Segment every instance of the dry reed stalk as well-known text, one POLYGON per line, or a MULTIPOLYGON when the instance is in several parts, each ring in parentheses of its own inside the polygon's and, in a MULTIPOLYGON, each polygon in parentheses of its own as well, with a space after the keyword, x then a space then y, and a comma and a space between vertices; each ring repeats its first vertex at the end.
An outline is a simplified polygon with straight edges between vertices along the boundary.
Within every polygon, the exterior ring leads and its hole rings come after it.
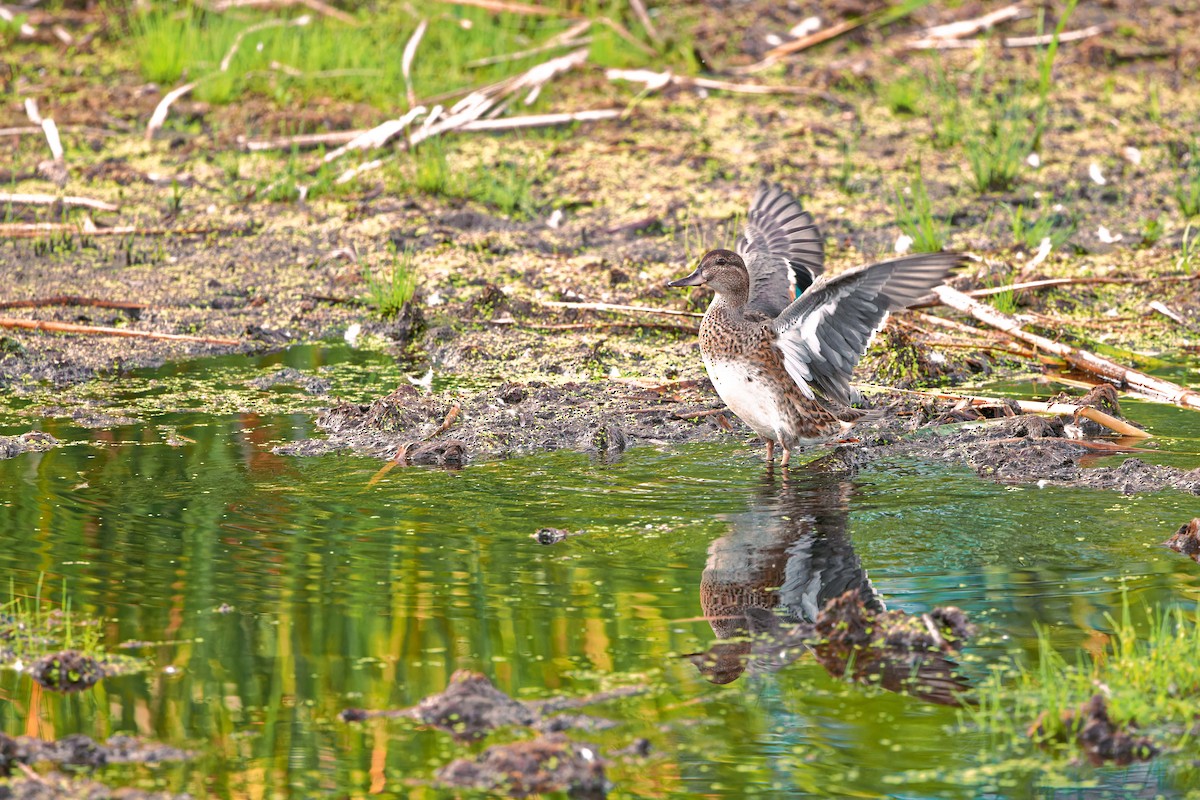
POLYGON ((968 314, 987 325, 1003 332, 1013 338, 1059 357, 1075 368, 1101 378, 1119 387, 1128 389, 1151 398, 1193 409, 1200 409, 1200 394, 1177 384, 1129 368, 1085 350, 1079 349, 1023 330, 1019 321, 944 284, 934 289, 934 293, 947 305, 968 314))

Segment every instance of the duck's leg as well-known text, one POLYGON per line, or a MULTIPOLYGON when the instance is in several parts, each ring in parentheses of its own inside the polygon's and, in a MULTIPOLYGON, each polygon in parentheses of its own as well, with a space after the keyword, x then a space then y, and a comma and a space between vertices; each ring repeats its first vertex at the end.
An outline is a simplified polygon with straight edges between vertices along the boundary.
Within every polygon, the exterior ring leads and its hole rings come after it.
POLYGON ((773 462, 774 454, 775 442, 772 440, 767 440, 766 461, 769 462, 773 462))
POLYGON ((787 467, 789 463, 791 451, 784 446, 782 458, 780 464, 781 467, 787 467))

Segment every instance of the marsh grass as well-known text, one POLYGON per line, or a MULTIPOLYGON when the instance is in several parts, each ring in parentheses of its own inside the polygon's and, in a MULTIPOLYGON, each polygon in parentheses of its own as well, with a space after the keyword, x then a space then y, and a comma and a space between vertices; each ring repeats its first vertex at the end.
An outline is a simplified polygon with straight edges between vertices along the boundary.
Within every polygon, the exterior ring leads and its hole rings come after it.
POLYGON ((1180 254, 1175 264, 1179 270, 1185 272, 1190 272, 1200 256, 1200 232, 1193 231, 1193 227, 1189 222, 1182 235, 1180 247, 1180 254))
MULTIPOLYGON (((987 65, 980 63, 970 104, 978 117, 982 112, 983 121, 963 122, 961 112, 955 125, 964 124, 968 129, 961 140, 976 190, 981 193, 1010 190, 1018 181, 1024 169, 1026 156, 1038 149, 1047 124, 1053 85, 1053 68, 1059 45, 1059 39, 1074 10, 1077 0, 1069 0, 1055 27, 1050 44, 1038 53, 1036 84, 1019 77, 1011 79, 990 97, 984 95, 981 84, 987 65)), ((1040 33, 1044 28, 1044 12, 1040 13, 1038 27, 1040 33)), ((943 119, 957 119, 952 115, 942 114, 943 119)), ((952 137, 957 128, 947 132, 952 137)))
MULTIPOLYGON (((360 13, 361 24, 353 27, 317 14, 307 26, 284 25, 256 30, 245 36, 225 73, 218 68, 237 36, 259 22, 298 18, 249 12, 213 14, 196 5, 152 3, 148 11, 132 13, 128 19, 133 53, 146 79, 165 85, 196 80, 195 99, 220 104, 234 102, 249 93, 267 96, 284 105, 319 97, 364 103, 388 110, 408 106, 400 56, 418 21, 398 4, 360 13)), ((490 65, 471 66, 471 62, 488 57, 532 49, 574 24, 574 19, 495 13, 467 6, 449 6, 431 18, 413 63, 413 84, 419 98, 496 82, 568 51, 563 49, 490 65)), ((599 66, 625 67, 645 65, 649 58, 619 37, 611 27, 599 23, 592 28, 589 56, 599 66)), ((637 29, 636 20, 625 19, 628 6, 593 2, 585 10, 594 18, 609 16, 637 29)), ((668 54, 671 68, 686 72, 695 70, 677 47, 668 54)))
POLYGON ((912 252, 934 253, 943 250, 945 243, 946 225, 935 216, 924 180, 919 173, 909 184, 906 192, 898 188, 894 191, 894 213, 897 226, 913 240, 911 248, 912 252))
POLYGON ((1120 619, 1107 618, 1112 632, 1106 636, 1106 645, 1097 652, 1080 652, 1070 659, 1052 646, 1046 631, 1039 631, 1037 664, 1033 666, 995 667, 978 687, 978 706, 965 708, 963 722, 988 736, 990 749, 1028 752, 1037 744, 1054 758, 1068 759, 1077 754, 1074 731, 1065 729, 1063 712, 1073 711, 1098 692, 1107 696, 1111 718, 1121 727, 1135 720, 1140 734, 1148 735, 1167 750, 1182 749, 1193 737, 1196 698, 1200 695, 1200 629, 1195 612, 1178 607, 1145 609, 1145 621, 1135 625, 1128 597, 1124 597, 1120 619), (1042 719, 1042 732, 1035 743, 1026 733, 1038 719, 1042 719))
POLYGON ((1032 150, 1038 135, 1031 115, 1014 85, 1013 93, 1002 97, 988 106, 985 122, 963 140, 964 150, 976 190, 981 193, 1008 190, 1015 185, 1024 167, 1025 159, 1032 150))
POLYGON ((280 164, 264 179, 256 180, 253 195, 274 202, 293 202, 313 199, 331 193, 341 193, 350 191, 348 184, 339 185, 334 182, 335 174, 329 165, 322 163, 314 172, 310 172, 307 166, 310 162, 305 159, 297 148, 293 148, 284 162, 280 164))
POLYGON ((915 76, 910 75, 901 77, 889 83, 883 85, 881 94, 884 102, 892 113, 897 116, 911 116, 916 114, 920 109, 925 87, 920 79, 915 76))
POLYGON ((1140 222, 1140 229, 1138 246, 1142 248, 1149 248, 1154 246, 1162 237, 1166 229, 1161 216, 1153 216, 1151 217, 1144 217, 1140 222))
POLYGON ((415 257, 413 251, 408 249, 400 251, 393 245, 389 244, 385 265, 373 268, 368 264, 364 264, 362 275, 365 287, 365 300, 381 318, 388 319, 396 316, 411 299, 416 289, 416 276, 414 268, 415 257))
POLYGON ((1030 251, 1036 250, 1044 239, 1048 238, 1054 248, 1060 247, 1067 242, 1076 230, 1076 223, 1061 213, 1043 211, 1034 216, 1034 212, 1025 206, 1019 205, 1006 206, 1010 216, 1011 229, 1014 243, 1030 251))
POLYGON ((1175 189, 1173 194, 1183 216, 1189 219, 1200 215, 1200 145, 1194 142, 1191 147, 1187 160, 1182 167, 1182 173, 1180 183, 1175 189))
POLYGON ((933 131, 932 142, 935 148, 946 149, 959 145, 966 135, 968 126, 965 119, 964 105, 957 86, 948 78, 940 61, 936 61, 926 86, 926 92, 932 100, 931 116, 933 120, 933 131))
POLYGON ((65 584, 61 595, 66 598, 62 609, 49 609, 43 596, 44 576, 39 578, 33 597, 18 596, 10 581, 8 602, 0 606, 0 640, 4 645, 0 650, 0 663, 28 663, 48 653, 63 649, 72 649, 97 658, 104 655, 102 644, 103 629, 97 621, 84 619, 73 612, 65 584))
POLYGON ((478 201, 495 208, 506 216, 516 219, 528 219, 536 215, 539 210, 534 201, 532 189, 535 179, 531 170, 521 164, 513 162, 502 162, 497 164, 485 165, 481 164, 476 167, 469 191, 470 196, 478 201))

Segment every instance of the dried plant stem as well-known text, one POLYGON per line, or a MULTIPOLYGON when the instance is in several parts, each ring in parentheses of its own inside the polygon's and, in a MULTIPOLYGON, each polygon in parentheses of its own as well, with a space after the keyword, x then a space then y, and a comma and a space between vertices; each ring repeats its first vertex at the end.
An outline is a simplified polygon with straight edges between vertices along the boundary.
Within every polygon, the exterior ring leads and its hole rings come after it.
POLYGON ((52 205, 59 204, 72 207, 84 207, 102 211, 118 211, 120 207, 105 201, 79 196, 60 196, 44 194, 35 194, 0 192, 0 204, 27 205, 52 205))
POLYGON ((92 335, 102 335, 160 340, 178 341, 233 346, 245 344, 244 340, 220 337, 209 337, 178 334, 159 333, 102 326, 93 326, 62 322, 0 317, 0 328, 9 329, 23 329, 61 333, 92 335))
POLYGON ((45 298, 0 302, 0 309, 48 307, 55 306, 81 306, 127 310, 143 310, 151 307, 147 304, 119 301, 115 301, 71 295, 59 295, 45 298))
POLYGON ((1099 377, 1118 386, 1161 401, 1173 403, 1187 408, 1200 409, 1200 394, 1168 381, 1130 369, 1100 356, 1023 330, 1019 321, 950 287, 942 285, 933 291, 946 305, 968 314, 983 323, 1036 348, 1056 355, 1077 369, 1099 377))

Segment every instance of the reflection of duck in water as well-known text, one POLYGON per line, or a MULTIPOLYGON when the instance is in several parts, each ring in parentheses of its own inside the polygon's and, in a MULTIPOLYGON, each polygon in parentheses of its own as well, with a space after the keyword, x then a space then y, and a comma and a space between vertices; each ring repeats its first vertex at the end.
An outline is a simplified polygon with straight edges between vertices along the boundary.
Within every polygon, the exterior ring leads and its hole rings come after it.
POLYGON ((779 483, 768 471, 753 509, 731 517, 731 531, 711 544, 700 587, 701 606, 718 640, 708 651, 690 657, 710 682, 728 684, 742 675, 777 671, 811 650, 831 674, 842 675, 853 662, 853 679, 879 679, 886 688, 897 690, 915 673, 919 685, 912 692, 928 699, 952 702, 954 693, 965 687, 952 672, 954 664, 940 654, 967 629, 946 623, 936 614, 911 617, 899 611, 887 612, 854 551, 846 529, 851 484, 832 475, 812 474, 803 482, 785 478, 779 483), (847 660, 847 642, 855 655, 847 660), (938 632, 943 626, 949 629, 944 637, 938 632))

